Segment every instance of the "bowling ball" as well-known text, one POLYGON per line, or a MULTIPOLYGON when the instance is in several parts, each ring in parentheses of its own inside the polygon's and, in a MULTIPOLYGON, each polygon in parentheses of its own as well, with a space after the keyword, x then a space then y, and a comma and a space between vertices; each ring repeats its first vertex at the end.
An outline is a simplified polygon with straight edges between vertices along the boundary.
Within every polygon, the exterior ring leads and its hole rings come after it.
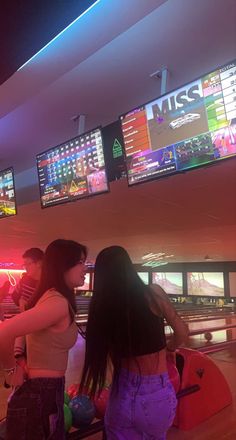
POLYGON ((170 380, 173 386, 176 393, 179 391, 180 387, 180 376, 177 368, 174 362, 168 360, 167 363, 168 372, 170 380))
POLYGON ((93 420, 95 416, 95 412, 96 412, 94 404, 91 401, 88 396, 84 395, 79 395, 77 396, 72 398, 72 399, 69 404, 69 408, 71 409, 72 415, 72 425, 76 428, 78 428, 85 425, 89 425, 93 420))
MULTIPOLYGON (((75 384, 71 384, 67 390, 67 393, 69 397, 69 399, 71 399, 79 394, 79 392, 80 384, 78 383, 73 383, 75 384)), ((83 390, 83 394, 86 395, 88 394, 88 391, 84 386, 83 390)))
POLYGON ((64 423, 65 431, 67 432, 71 429, 72 425, 72 413, 69 407, 65 404, 64 405, 64 423))
POLYGON ((102 389, 101 393, 96 396, 93 401, 95 406, 96 412, 96 416, 97 418, 102 419, 105 415, 106 410, 108 402, 110 392, 108 388, 103 388, 105 389, 102 389))
POLYGON ((67 406, 69 404, 70 398, 67 392, 64 392, 64 402, 67 406))
POLYGON ((212 336, 213 337, 211 332, 205 332, 204 334, 204 338, 208 341, 212 340, 212 336))

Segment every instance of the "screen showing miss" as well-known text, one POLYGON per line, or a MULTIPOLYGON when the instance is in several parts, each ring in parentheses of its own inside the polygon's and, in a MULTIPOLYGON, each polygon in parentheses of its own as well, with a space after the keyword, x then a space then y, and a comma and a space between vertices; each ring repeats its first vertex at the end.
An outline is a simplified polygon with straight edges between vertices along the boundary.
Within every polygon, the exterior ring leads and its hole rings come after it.
POLYGON ((236 62, 234 61, 200 78, 145 105, 139 107, 121 117, 122 128, 128 176, 128 181, 130 185, 172 173, 215 162, 224 158, 236 155, 236 62))
POLYGON ((16 203, 15 194, 13 169, 9 168, 8 169, 1 171, 0 172, 0 218, 16 215, 16 203))
POLYGON ((105 192, 109 191, 107 180, 105 165, 101 130, 98 128, 72 139, 37 156, 37 163, 39 179, 41 200, 42 207, 50 206, 105 192))

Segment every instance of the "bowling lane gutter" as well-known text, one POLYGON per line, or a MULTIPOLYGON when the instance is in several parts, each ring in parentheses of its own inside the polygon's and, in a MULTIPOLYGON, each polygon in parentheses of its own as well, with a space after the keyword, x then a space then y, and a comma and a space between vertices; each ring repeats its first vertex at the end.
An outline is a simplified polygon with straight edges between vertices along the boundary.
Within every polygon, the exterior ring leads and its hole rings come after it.
POLYGON ((192 323, 199 322, 209 321, 213 320, 224 319, 236 319, 236 315, 235 314, 229 315, 230 314, 226 314, 224 315, 220 315, 208 316, 206 317, 202 316, 201 318, 195 319, 186 319, 185 317, 181 318, 186 322, 190 324, 192 323))
MULTIPOLYGON (((236 316, 235 314, 230 316, 228 315, 223 315, 219 316, 215 315, 214 317, 210 317, 204 318, 203 317, 198 319, 188 320, 183 318, 183 320, 187 323, 191 325, 192 323, 201 322, 215 321, 216 320, 227 319, 236 320, 236 316)), ((170 325, 165 322, 165 326, 169 326, 170 325)))
POLYGON ((227 349, 230 345, 235 344, 236 344, 236 340, 234 338, 234 340, 222 342, 212 344, 211 346, 201 346, 197 348, 194 348, 194 350, 207 354, 213 353, 227 349))
POLYGON ((202 334, 206 332, 213 332, 223 330, 227 330, 232 328, 236 328, 236 324, 227 324, 223 326, 212 327, 208 327, 197 330, 190 330, 189 332, 189 336, 193 336, 202 334))

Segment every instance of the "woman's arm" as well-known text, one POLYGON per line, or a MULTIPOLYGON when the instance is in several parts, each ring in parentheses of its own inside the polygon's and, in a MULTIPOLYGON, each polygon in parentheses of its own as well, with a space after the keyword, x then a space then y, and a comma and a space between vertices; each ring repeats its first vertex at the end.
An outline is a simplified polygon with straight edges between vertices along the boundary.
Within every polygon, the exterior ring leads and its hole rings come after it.
POLYGON ((175 351, 176 348, 187 340, 189 332, 188 326, 180 317, 171 303, 167 295, 161 287, 157 285, 152 285, 151 288, 154 293, 155 293, 154 298, 158 306, 167 322, 172 328, 174 333, 173 333, 168 341, 167 346, 167 350, 171 351, 175 351))
POLYGON ((14 366, 14 360, 13 351, 15 338, 19 336, 23 336, 52 326, 68 315, 68 302, 63 296, 52 296, 47 298, 41 303, 37 305, 33 308, 18 315, 4 322, 0 326, 0 363, 2 363, 4 368, 10 368, 14 366))

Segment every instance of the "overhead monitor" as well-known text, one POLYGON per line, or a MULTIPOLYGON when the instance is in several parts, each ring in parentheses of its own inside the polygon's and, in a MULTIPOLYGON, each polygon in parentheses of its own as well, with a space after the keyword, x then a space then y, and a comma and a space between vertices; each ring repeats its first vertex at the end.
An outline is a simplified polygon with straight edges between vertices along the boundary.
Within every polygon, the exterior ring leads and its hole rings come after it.
POLYGON ((223 272, 187 272, 187 286, 189 295, 204 296, 224 296, 224 279, 223 272))
POLYGON ((121 117, 129 185, 178 172, 203 165, 216 162, 236 155, 236 61, 234 61, 183 86, 129 112, 121 117))
POLYGON ((86 133, 37 155, 37 162, 40 190, 41 202, 42 208, 71 201, 109 191, 105 167, 102 136, 100 127, 86 133))
POLYGON ((104 151, 106 166, 108 180, 109 182, 120 179, 126 176, 126 170, 124 153, 123 148, 123 139, 120 120, 118 120, 102 128, 102 133, 104 144, 104 151))
POLYGON ((138 276, 140 277, 144 284, 148 285, 149 283, 149 273, 147 272, 137 272, 138 276))
POLYGON ((167 294, 182 295, 183 293, 183 274, 179 272, 153 272, 152 275, 152 283, 160 285, 167 294))
POLYGON ((16 215, 16 200, 15 195, 14 176, 12 167, 4 170, 0 171, 0 218, 8 217, 11 216, 16 215))

